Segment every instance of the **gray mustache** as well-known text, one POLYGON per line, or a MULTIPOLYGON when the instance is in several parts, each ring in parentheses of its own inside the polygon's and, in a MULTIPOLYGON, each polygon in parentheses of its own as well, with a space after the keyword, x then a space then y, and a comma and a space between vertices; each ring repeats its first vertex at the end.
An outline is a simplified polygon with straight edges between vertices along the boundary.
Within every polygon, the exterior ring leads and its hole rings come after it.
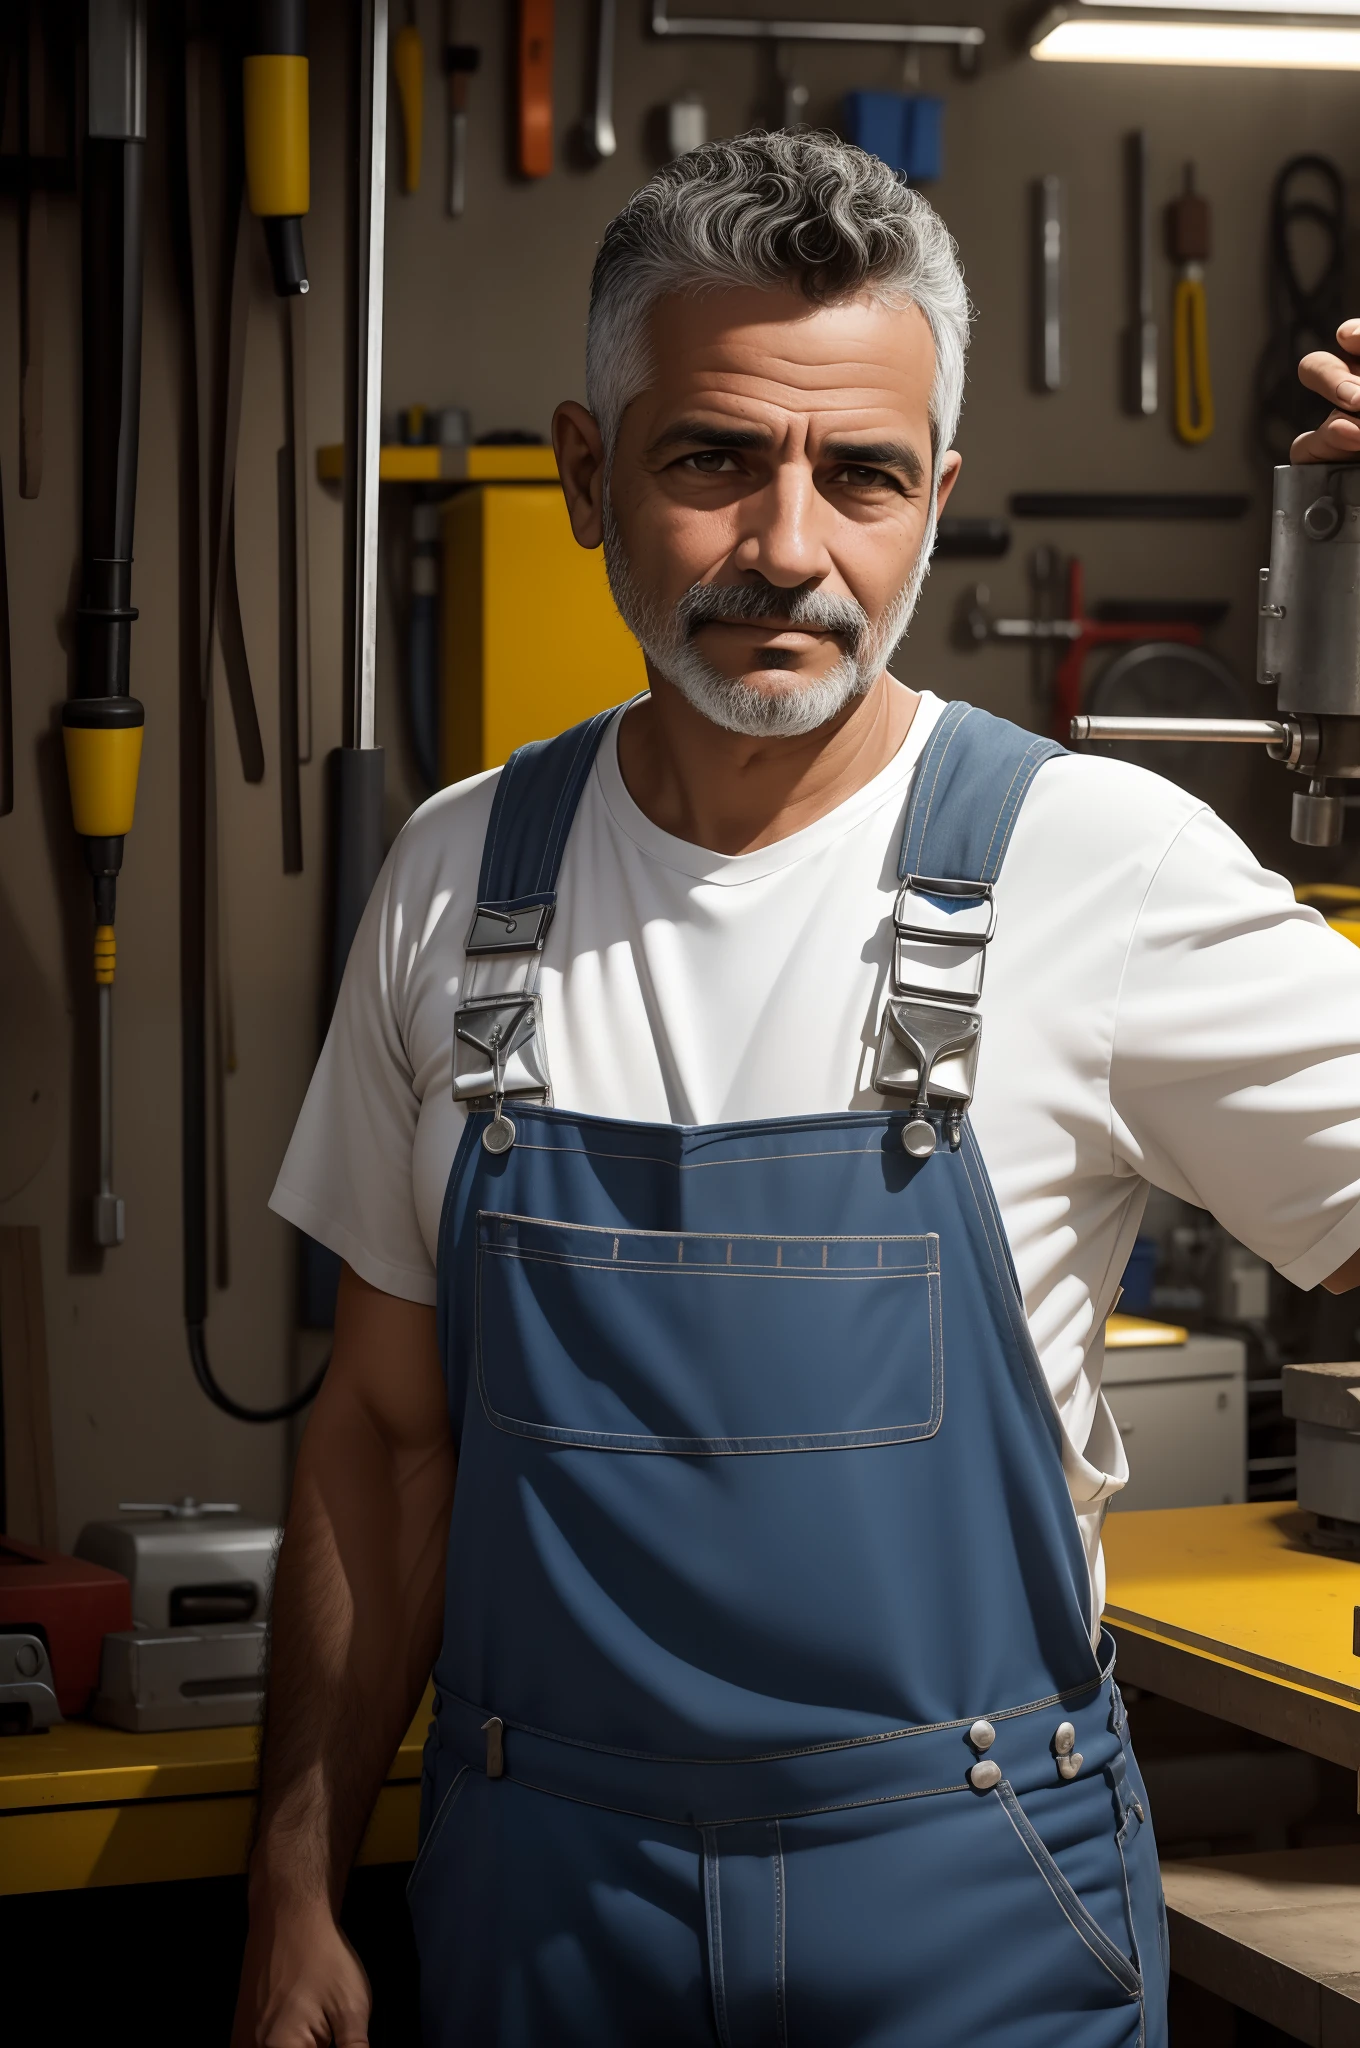
POLYGON ((677 602, 675 618, 687 638, 714 621, 782 621, 791 626, 832 632, 847 638, 852 652, 871 625, 867 613, 855 600, 815 590, 788 590, 766 583, 737 586, 695 585, 677 602))

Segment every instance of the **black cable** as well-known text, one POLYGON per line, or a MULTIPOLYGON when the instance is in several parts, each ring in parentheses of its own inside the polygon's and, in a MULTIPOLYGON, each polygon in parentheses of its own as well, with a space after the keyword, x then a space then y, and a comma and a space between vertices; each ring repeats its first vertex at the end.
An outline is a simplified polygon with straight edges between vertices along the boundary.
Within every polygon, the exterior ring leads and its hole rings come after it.
POLYGON ((188 1351, 196 1384, 217 1408, 239 1422, 267 1425, 294 1417, 315 1398, 330 1361, 329 1356, 304 1390, 275 1406, 256 1408, 235 1400, 217 1382, 206 1351, 206 1324, 209 1300, 208 987, 208 768, 207 723, 211 708, 201 688, 200 599, 199 465, 210 460, 210 451, 199 444, 191 238, 187 201, 187 150, 199 142, 188 134, 187 104, 188 22, 186 17, 178 53, 181 85, 174 108, 175 130, 173 141, 181 173, 170 182, 173 225, 185 314, 181 476, 180 657, 180 945, 183 1255, 184 1313, 188 1351))
POLYGON ((1289 159, 1279 171, 1272 194, 1267 269, 1270 333, 1256 371, 1255 428, 1257 444, 1272 465, 1286 463, 1293 438, 1318 427, 1332 410, 1325 401, 1304 388, 1297 379, 1300 357, 1317 350, 1336 351, 1336 331, 1344 317, 1343 280, 1346 224, 1344 183, 1338 167, 1324 156, 1305 154, 1289 159), (1321 238, 1324 257, 1310 282, 1299 272, 1300 244, 1310 233, 1321 238))
POLYGON ((188 1321, 186 1325, 189 1352, 195 1379, 203 1394, 221 1410, 238 1421, 257 1424, 265 1424, 291 1419, 316 1397, 330 1363, 330 1353, 307 1386, 301 1392, 276 1406, 268 1408, 254 1408, 238 1402, 221 1388, 214 1375, 207 1354, 204 1321, 188 1321))

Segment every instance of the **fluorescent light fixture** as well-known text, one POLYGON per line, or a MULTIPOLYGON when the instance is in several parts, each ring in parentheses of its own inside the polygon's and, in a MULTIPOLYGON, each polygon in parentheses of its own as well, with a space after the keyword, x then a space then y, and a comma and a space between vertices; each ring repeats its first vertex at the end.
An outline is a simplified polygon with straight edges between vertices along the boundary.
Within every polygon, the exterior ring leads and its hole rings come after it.
POLYGON ((1193 8, 1171 9, 1148 0, 1126 0, 1119 6, 1086 4, 1086 0, 1064 0, 1043 15, 1029 37, 1030 54, 1041 61, 1161 65, 1360 70, 1360 18, 1353 0, 1344 9, 1318 0, 1305 12, 1280 1, 1264 5, 1262 0, 1202 0, 1193 8))

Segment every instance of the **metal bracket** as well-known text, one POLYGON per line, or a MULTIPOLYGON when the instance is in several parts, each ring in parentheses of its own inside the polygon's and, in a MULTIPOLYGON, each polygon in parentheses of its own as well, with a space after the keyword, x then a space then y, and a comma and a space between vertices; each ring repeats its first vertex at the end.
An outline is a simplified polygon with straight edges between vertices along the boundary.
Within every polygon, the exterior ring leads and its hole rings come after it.
POLYGON ((471 998, 457 1009, 454 1022, 453 1095, 458 1102, 487 1101, 497 1105, 504 1096, 533 1096, 547 1101, 551 1088, 543 1049, 540 1000, 536 994, 471 998))
POLYGON ((532 903, 478 903, 465 946, 466 953, 473 956, 523 951, 542 951, 555 908, 554 901, 532 903))
POLYGON ((785 42, 801 41, 901 45, 930 45, 954 48, 962 70, 975 69, 986 32, 981 27, 960 25, 748 17, 670 17, 666 0, 652 0, 651 27, 654 36, 686 39, 717 38, 785 42))
POLYGON ((982 1024, 978 1011, 962 1011, 920 1000, 889 997, 880 1031, 871 1086, 881 1094, 910 1094, 918 1112, 932 1105, 950 1110, 965 1109, 972 1100, 982 1024))

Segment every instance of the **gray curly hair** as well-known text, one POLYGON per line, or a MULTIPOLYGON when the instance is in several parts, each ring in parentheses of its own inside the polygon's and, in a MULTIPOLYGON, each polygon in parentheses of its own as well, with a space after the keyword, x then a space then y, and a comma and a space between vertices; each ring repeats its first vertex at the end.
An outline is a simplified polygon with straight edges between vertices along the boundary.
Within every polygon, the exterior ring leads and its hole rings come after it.
POLYGON ((890 305, 915 305, 930 324, 937 358, 929 411, 936 482, 962 408, 970 310, 956 244, 930 203, 880 160, 826 132, 754 132, 691 151, 659 170, 609 223, 594 265, 586 343, 586 400, 601 429, 610 460, 625 407, 646 388, 652 371, 647 323, 651 307, 663 294, 736 286, 775 288, 792 284, 812 303, 826 305, 866 294, 890 305))

